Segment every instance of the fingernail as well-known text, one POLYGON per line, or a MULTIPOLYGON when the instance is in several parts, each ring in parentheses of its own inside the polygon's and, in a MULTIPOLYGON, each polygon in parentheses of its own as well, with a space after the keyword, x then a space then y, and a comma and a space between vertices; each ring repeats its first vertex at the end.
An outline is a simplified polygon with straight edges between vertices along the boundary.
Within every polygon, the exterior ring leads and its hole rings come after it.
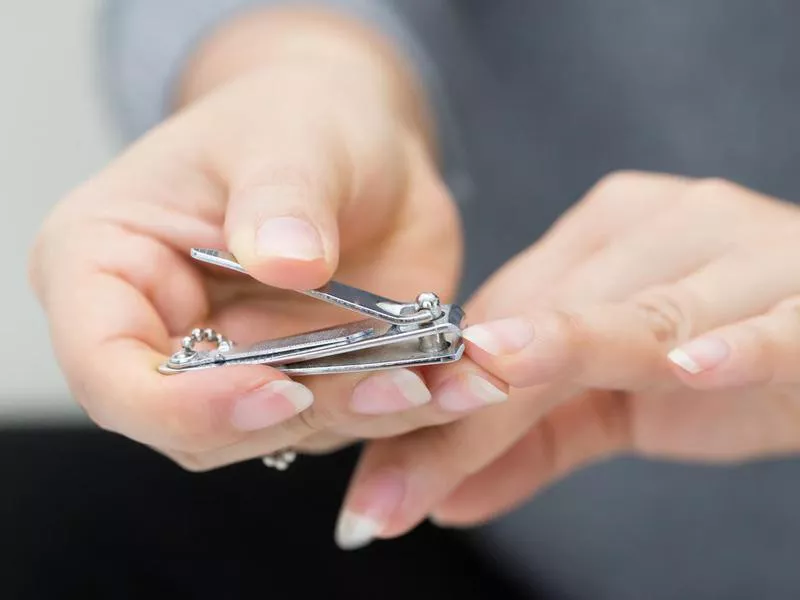
POLYGON ((730 347, 725 341, 717 337, 708 336, 699 338, 672 350, 668 355, 669 360, 685 371, 691 374, 697 374, 715 367, 722 363, 730 353, 730 347))
POLYGON ((453 412, 462 412, 479 408, 483 406, 502 402, 506 400, 508 395, 488 381, 476 375, 468 374, 442 384, 436 392, 437 401, 442 409, 453 412))
POLYGON ((362 414, 386 414, 406 410, 412 407, 424 405, 430 401, 431 395, 428 389, 420 377, 413 372, 406 369, 396 369, 387 371, 368 377, 355 386, 351 401, 351 408, 354 412, 362 414))
POLYGON ((234 406, 231 418, 232 425, 237 429, 244 431, 252 431, 262 429, 286 420, 309 407, 313 402, 313 394, 308 388, 296 382, 285 380, 277 380, 269 383, 255 391, 237 400, 234 406))
POLYGON ((428 515, 428 522, 434 526, 439 528, 443 528, 445 529, 450 527, 447 522, 441 519, 434 513, 428 515))
POLYGON ((405 491, 404 477, 399 472, 382 472, 359 485, 347 507, 342 511, 337 521, 334 537, 336 545, 343 550, 353 550, 367 546, 380 534, 394 511, 401 505, 405 491))
POLYGON ((452 523, 446 520, 442 519, 435 514, 430 514, 428 517, 428 521, 434 526, 438 528, 445 529, 458 529, 462 527, 457 524, 452 523))
POLYGON ((373 519, 345 510, 342 513, 338 521, 335 536, 335 541, 339 548, 343 550, 355 550, 369 545, 374 539, 381 529, 381 524, 373 519))
POLYGON ((502 355, 513 354, 520 351, 534 340, 534 329, 532 323, 523 319, 515 318, 508 318, 468 327, 462 334, 465 339, 488 353, 495 355, 502 355))
POLYGON ((307 261, 311 261, 324 258, 324 249, 320 235, 316 228, 305 220, 293 217, 280 217, 266 220, 258 230, 256 237, 256 253, 262 257, 278 258, 307 261))

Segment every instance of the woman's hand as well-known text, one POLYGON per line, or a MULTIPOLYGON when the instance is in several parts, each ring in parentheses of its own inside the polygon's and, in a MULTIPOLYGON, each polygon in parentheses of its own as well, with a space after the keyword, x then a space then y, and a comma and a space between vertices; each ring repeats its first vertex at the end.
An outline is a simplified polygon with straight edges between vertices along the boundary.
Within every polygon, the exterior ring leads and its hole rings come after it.
POLYGON ((484 286, 466 311, 474 325, 466 331, 469 359, 430 373, 431 389, 445 390, 480 367, 512 385, 510 402, 450 424, 372 443, 365 452, 345 503, 342 545, 355 548, 375 536, 398 536, 431 514, 440 524, 467 525, 484 521, 511 509, 543 486, 588 463, 622 453, 703 461, 726 461, 793 452, 800 450, 800 209, 724 181, 698 181, 654 174, 622 173, 603 180, 538 243, 513 260, 484 286))
POLYGON ((267 367, 232 367, 167 377, 155 371, 193 327, 210 325, 241 344, 317 328, 353 317, 279 288, 304 289, 319 286, 332 277, 402 301, 426 290, 452 296, 462 256, 457 210, 437 174, 424 108, 411 78, 388 48, 355 25, 317 13, 255 13, 220 30, 200 49, 183 81, 178 114, 134 145, 126 154, 59 204, 42 229, 31 260, 32 281, 50 320, 53 344, 74 395, 97 424, 159 449, 189 469, 206 469, 259 456, 289 446, 322 451, 348 442, 351 438, 393 434, 451 418, 444 410, 426 405, 431 397, 419 374, 405 370, 357 376, 314 377, 298 383, 267 367), (230 248, 258 281, 199 265, 188 258, 190 247, 230 248), (373 416, 400 411, 404 414, 393 419, 373 416))

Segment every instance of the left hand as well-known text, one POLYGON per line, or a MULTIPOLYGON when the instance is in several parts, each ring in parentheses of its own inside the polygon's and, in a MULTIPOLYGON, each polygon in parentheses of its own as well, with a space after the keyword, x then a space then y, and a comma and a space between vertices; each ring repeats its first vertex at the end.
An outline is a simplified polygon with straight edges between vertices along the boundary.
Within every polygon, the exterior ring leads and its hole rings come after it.
POLYGON ((725 181, 684 179, 665 175, 624 173, 606 177, 539 242, 506 265, 482 289, 466 309, 473 326, 466 331, 469 359, 429 373, 428 380, 436 398, 481 369, 511 384, 510 401, 452 423, 373 443, 366 449, 347 496, 339 530, 340 546, 357 547, 376 537, 399 536, 431 514, 442 524, 471 525, 506 512, 544 486, 584 465, 621 453, 705 461, 728 461, 800 451, 800 209, 725 181))

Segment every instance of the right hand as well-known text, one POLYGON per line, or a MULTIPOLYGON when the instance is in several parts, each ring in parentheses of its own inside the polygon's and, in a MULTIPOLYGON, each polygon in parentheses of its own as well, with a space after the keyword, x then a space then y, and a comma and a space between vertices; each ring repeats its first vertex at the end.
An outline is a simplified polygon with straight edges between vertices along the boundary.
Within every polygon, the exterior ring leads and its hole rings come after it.
MULTIPOLYGON (((435 291, 447 300, 455 289, 461 256, 460 228, 455 207, 437 173, 421 122, 408 106, 409 86, 368 42, 342 43, 342 36, 329 35, 335 51, 327 52, 323 34, 316 38, 318 61, 301 51, 291 37, 281 46, 280 32, 295 29, 279 27, 254 39, 271 41, 265 60, 189 100, 183 110, 138 142, 108 168, 72 193, 56 207, 41 230, 31 260, 32 281, 49 319, 55 351, 74 396, 98 425, 156 448, 191 470, 203 470, 263 455, 288 446, 320 451, 340 446, 354 438, 390 435, 451 418, 444 409, 424 405, 431 396, 419 375, 409 371, 307 378, 302 385, 265 366, 227 367, 173 376, 160 375, 156 369, 194 326, 213 327, 241 344, 321 327, 352 316, 276 288, 305 289, 321 285, 332 277, 393 298, 412 299, 421 291, 435 291), (229 248, 257 280, 196 264, 187 258, 190 247, 229 248), (373 416, 403 410, 402 418, 373 416)), ((223 31, 198 60, 203 88, 232 44, 247 45, 257 27, 257 17, 223 31)), ((315 26, 319 32, 346 26, 327 22, 315 26)))

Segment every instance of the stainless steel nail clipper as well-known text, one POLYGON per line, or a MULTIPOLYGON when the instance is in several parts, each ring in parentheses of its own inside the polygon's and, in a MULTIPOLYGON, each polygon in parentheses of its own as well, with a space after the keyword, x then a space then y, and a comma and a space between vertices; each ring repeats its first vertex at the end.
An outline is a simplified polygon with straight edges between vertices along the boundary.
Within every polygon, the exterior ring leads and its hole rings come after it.
MULTIPOLYGON (((163 373, 171 374, 229 365, 263 364, 272 366, 290 375, 315 375, 366 371, 447 363, 459 360, 465 351, 461 336, 464 314, 461 306, 442 304, 434 293, 422 293, 412 303, 402 303, 336 282, 330 282, 321 288, 300 292, 306 295, 355 312, 367 318, 357 322, 281 338, 263 341, 242 348, 211 329, 196 329, 182 341, 182 348, 158 369, 163 373), (204 341, 216 343, 216 348, 209 350, 196 349, 196 344, 204 341)), ((191 254, 194 259, 246 274, 233 255, 218 250, 193 249, 191 254)))

